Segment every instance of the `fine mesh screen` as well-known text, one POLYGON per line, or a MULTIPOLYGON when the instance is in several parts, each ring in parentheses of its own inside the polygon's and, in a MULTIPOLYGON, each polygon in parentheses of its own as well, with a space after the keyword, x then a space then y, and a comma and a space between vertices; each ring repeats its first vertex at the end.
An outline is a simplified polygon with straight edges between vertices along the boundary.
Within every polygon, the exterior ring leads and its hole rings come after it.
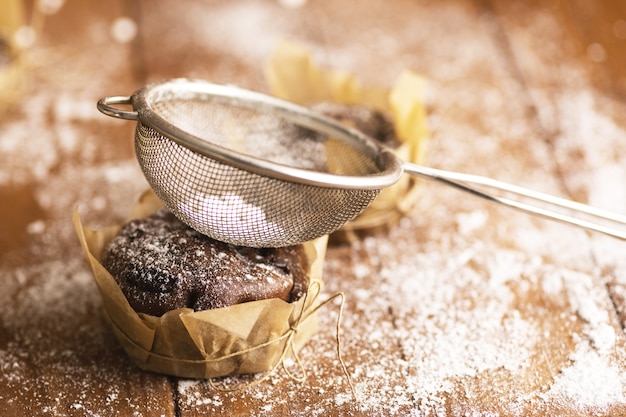
POLYGON ((240 105, 237 100, 217 97, 203 97, 203 100, 181 99, 173 99, 161 100, 153 103, 153 110, 173 125, 182 130, 206 141, 250 156, 293 167, 321 172, 338 173, 350 176, 360 176, 377 173, 380 169, 373 160, 356 149, 324 134, 296 124, 269 109, 240 105))
MULTIPOLYGON (((378 194, 379 190, 361 190, 324 187, 283 180, 241 169, 200 154, 176 143, 145 124, 138 122, 136 134, 136 150, 138 159, 148 181, 156 193, 173 213, 193 228, 215 239, 239 245, 274 247, 296 244, 332 232, 361 212, 378 194)), ((284 118, 266 110, 234 105, 219 99, 204 97, 200 99, 161 99, 151 104, 154 111, 170 123, 188 133, 207 141, 256 158, 294 167, 320 172, 360 176, 377 173, 379 169, 373 160, 350 146, 323 134, 289 122, 284 118)))

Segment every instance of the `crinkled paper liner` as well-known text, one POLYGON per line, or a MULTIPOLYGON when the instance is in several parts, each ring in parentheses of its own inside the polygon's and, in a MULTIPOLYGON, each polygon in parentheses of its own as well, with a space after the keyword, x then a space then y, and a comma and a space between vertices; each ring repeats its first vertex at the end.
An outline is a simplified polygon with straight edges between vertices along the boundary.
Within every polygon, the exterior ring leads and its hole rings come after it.
POLYGON ((0 110, 3 110, 18 98, 25 64, 23 55, 13 41, 16 32, 24 24, 23 7, 21 0, 3 0, 0 4, 0 49, 0 87, 0 110))
MULTIPOLYGON (((171 311, 159 317, 134 312, 114 279, 100 262, 105 245, 119 232, 121 224, 96 231, 83 225, 76 208, 73 219, 78 236, 91 268, 103 302, 104 315, 124 350, 141 369, 181 377, 206 379, 235 374, 257 373, 273 370, 283 363, 284 358, 295 356, 303 344, 310 339, 317 329, 317 309, 323 304, 317 300, 322 286, 321 276, 327 238, 323 237, 304 244, 310 267, 310 283, 306 294, 296 302, 288 303, 277 298, 245 303, 217 309, 195 312, 191 309, 183 308, 171 311)), ((131 219, 145 217, 163 205, 152 192, 148 191, 142 196, 132 212, 131 219)))
MULTIPOLYGON (((353 104, 365 105, 389 115, 392 119, 397 136, 402 144, 394 151, 403 161, 422 163, 425 156, 427 139, 429 134, 426 108, 424 100, 426 85, 425 79, 410 71, 404 71, 391 89, 364 86, 356 76, 340 71, 319 68, 305 49, 292 41, 282 40, 277 46, 266 68, 266 76, 272 95, 303 105, 309 105, 322 102, 333 102, 346 105, 353 104)), ((418 179, 405 175, 399 182, 383 190, 367 209, 332 235, 330 240, 350 240, 355 238, 355 232, 368 229, 373 230, 394 223, 413 206, 419 194, 418 179)))

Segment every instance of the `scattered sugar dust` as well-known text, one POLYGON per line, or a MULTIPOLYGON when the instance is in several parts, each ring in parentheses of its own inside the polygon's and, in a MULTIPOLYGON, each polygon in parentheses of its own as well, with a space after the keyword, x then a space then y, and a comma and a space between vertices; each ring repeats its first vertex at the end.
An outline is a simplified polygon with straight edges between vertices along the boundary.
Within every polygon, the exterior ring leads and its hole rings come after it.
POLYGON ((547 392, 540 396, 548 401, 553 401, 574 403, 583 410, 594 413, 598 408, 602 409, 613 404, 626 404, 625 388, 626 384, 626 378, 617 366, 608 363, 607 358, 601 355, 586 344, 580 343, 571 357, 572 365, 563 369, 547 392))
MULTIPOLYGON (((350 273, 357 288, 349 288, 348 305, 341 332, 346 357, 363 359, 348 362, 362 410, 389 415, 444 414, 448 409, 449 393, 459 394, 459 382, 479 379, 490 372, 504 372, 506 382, 532 371, 536 352, 551 339, 542 326, 543 322, 572 325, 573 351, 564 351, 539 397, 526 398, 523 391, 512 393, 511 414, 520 413, 534 401, 555 402, 569 401, 590 412, 624 402, 623 335, 611 314, 597 271, 584 269, 591 263, 588 241, 580 234, 548 225, 548 236, 540 236, 514 215, 506 226, 493 225, 494 213, 477 203, 468 203, 466 212, 454 213, 433 206, 394 228, 388 237, 364 240, 349 250, 350 263, 347 267, 343 252, 331 252, 327 268, 327 293, 347 289, 332 278, 350 273), (565 311, 573 316, 552 317, 524 295, 537 284, 546 303, 559 303, 565 293, 565 311), (511 247, 493 247, 479 242, 489 240, 489 234, 496 234, 511 247), (516 302, 530 302, 530 312, 516 302)), ((29 113, 30 134, 20 131, 20 125, 8 123, 0 139, 0 166, 20 162, 17 177, 0 176, 0 184, 37 182, 36 199, 48 211, 58 213, 53 219, 36 219, 29 228, 50 248, 46 260, 59 254, 54 241, 70 242, 74 237, 66 216, 79 201, 93 219, 106 224, 112 216, 124 216, 136 193, 146 187, 133 160, 112 160, 106 163, 65 165, 70 155, 93 162, 95 146, 84 144, 74 123, 91 122, 84 97, 71 95, 58 99, 39 94, 27 104, 46 111, 29 113), (51 111, 57 121, 55 133, 44 128, 51 111), (79 102, 79 120, 74 120, 68 103, 79 102), (117 190, 102 201, 99 190, 117 190), (78 179, 89 186, 66 189, 78 179), (30 160, 42 160, 41 166, 28 166, 30 160)), ((16 269, 10 276, 9 290, 0 300, 16 296, 34 310, 37 321, 67 306, 59 301, 84 296, 60 331, 69 337, 61 351, 44 353, 34 358, 36 366, 52 364, 69 377, 58 379, 66 383, 94 384, 85 373, 100 372, 95 356, 91 369, 71 361, 74 347, 70 334, 76 328, 91 337, 95 355, 108 346, 120 367, 112 385, 103 380, 111 376, 99 374, 103 386, 113 386, 100 401, 110 404, 141 399, 122 399, 116 388, 125 385, 123 369, 129 366, 107 336, 82 327, 81 318, 96 311, 98 299, 84 265, 66 264, 66 256, 57 261, 16 269)), ((312 397, 307 408, 291 415, 324 415, 328 409, 351 406, 351 396, 336 359, 333 314, 322 311, 319 335, 301 351, 310 375, 304 387, 280 374, 247 391, 227 395, 210 391, 204 382, 180 380, 178 386, 182 409, 221 409, 230 401, 256 405, 259 415, 288 411, 291 397, 303 394, 312 397)), ((3 315, 2 319, 18 327, 15 344, 0 349, 1 376, 17 390, 31 375, 24 355, 41 336, 25 317, 3 315)), ((582 112, 589 116, 565 133, 583 140, 621 133, 610 120, 593 111, 596 105, 584 90, 568 96, 559 104, 561 118, 582 112)), ((612 199, 621 171, 618 160, 590 182, 582 176, 593 201, 620 207, 624 198, 612 199)), ((453 80, 469 68, 478 67, 478 59, 469 52, 461 57, 441 56, 459 49, 432 45, 435 61, 440 62, 443 79, 453 80)), ((235 39, 233 46, 249 59, 256 60, 272 46, 276 33, 269 33, 258 50, 249 50, 248 38, 235 39)), ((86 385, 77 388, 80 399, 58 398, 76 412, 87 412, 93 389, 86 385)), ((221 26, 238 19, 243 10, 238 6, 226 7, 213 16, 221 26)), ((257 29, 269 16, 258 10, 247 19, 257 29)), ((469 146, 462 146, 446 160, 459 165, 469 146)), ((587 156, 587 160, 596 168, 609 156, 587 156)), ((328 53, 349 56, 342 48, 328 53)), ((615 255, 623 248, 608 243, 615 255)), ((463 19, 462 11, 457 9, 453 19, 463 19)), ((475 105, 472 99, 461 96, 461 101, 475 105)), ((430 207, 427 196, 419 208, 430 207)), ((447 134, 463 133, 448 127, 447 134)))

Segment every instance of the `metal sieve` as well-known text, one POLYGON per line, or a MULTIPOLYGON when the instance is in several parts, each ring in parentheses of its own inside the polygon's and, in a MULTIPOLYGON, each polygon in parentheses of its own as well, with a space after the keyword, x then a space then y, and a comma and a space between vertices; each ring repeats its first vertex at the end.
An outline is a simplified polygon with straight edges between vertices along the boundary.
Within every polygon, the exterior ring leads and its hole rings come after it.
POLYGON ((434 169, 401 161, 391 150, 353 128, 299 106, 269 96, 232 86, 219 85, 197 80, 176 79, 149 85, 128 96, 104 97, 98 103, 98 110, 109 116, 137 121, 135 140, 136 155, 146 178, 156 194, 174 214, 191 227, 212 238, 237 245, 257 247, 276 247, 296 244, 333 232, 364 210, 383 188, 393 185, 405 173, 441 182, 490 201, 536 215, 624 239, 626 234, 611 227, 595 223, 599 219, 626 225, 625 217, 585 205, 483 177, 434 169), (547 205, 553 209, 540 207, 481 190, 481 187, 518 196, 547 205), (580 215, 594 217, 595 221, 582 219, 580 215), (125 110, 123 106, 132 106, 132 110, 125 110))

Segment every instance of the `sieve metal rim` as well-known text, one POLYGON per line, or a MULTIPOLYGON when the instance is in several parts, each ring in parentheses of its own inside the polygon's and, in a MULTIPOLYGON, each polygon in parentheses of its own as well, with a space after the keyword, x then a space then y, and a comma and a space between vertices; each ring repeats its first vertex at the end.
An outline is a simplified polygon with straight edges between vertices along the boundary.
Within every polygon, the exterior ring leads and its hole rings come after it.
POLYGON ((321 187, 366 190, 377 190, 385 188, 397 182, 404 173, 402 163, 393 152, 362 133, 331 118, 313 112, 306 108, 271 96, 230 85, 215 84, 207 81, 182 78, 178 78, 147 85, 133 93, 130 97, 118 96, 104 97, 98 103, 98 109, 108 116, 130 120, 137 120, 178 144, 204 156, 247 171, 272 178, 321 187), (153 102, 173 94, 178 98, 198 99, 199 98, 224 100, 236 106, 259 108, 276 113, 297 125, 330 135, 335 139, 343 141, 373 159, 379 169, 377 173, 361 176, 340 175, 298 168, 250 156, 212 143, 188 132, 166 120, 153 108, 153 102), (133 111, 120 110, 115 105, 132 105, 133 111))

